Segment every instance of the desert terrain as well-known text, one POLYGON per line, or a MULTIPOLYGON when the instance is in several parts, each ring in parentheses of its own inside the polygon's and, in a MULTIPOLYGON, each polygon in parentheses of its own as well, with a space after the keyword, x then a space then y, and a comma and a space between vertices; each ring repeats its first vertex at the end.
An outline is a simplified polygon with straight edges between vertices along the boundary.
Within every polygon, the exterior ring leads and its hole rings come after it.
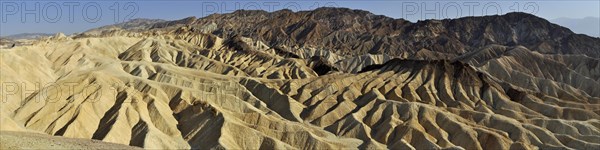
POLYGON ((215 14, 200 18, 191 17, 173 21, 137 19, 129 22, 96 28, 76 35, 59 34, 33 41, 27 45, 4 47, 0 52, 1 114, 1 148, 78 148, 214 149, 594 149, 600 149, 600 39, 573 32, 536 16, 524 13, 413 22, 374 14, 366 11, 341 8, 321 8, 311 11, 282 10, 273 12, 241 10, 225 14, 215 14))

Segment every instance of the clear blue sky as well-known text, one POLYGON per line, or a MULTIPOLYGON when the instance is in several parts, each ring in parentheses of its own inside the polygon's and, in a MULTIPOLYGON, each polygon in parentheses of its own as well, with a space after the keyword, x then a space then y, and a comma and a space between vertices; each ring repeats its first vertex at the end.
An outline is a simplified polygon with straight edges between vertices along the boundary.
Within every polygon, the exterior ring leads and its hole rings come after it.
POLYGON ((286 8, 296 11, 301 10, 308 10, 324 6, 333 6, 367 10, 379 15, 384 15, 396 18, 404 18, 414 22, 419 20, 428 19, 454 18, 468 16, 476 16, 498 14, 503 14, 516 11, 528 12, 547 19, 566 18, 600 17, 600 1, 596 0, 580 1, 510 1, 506 0, 496 1, 408 1, 382 0, 371 1, 367 0, 319 1, 298 0, 274 1, 231 0, 225 1, 202 1, 186 0, 172 1, 166 0, 134 1, 114 0, 93 1, 87 0, 74 2, 70 1, 53 1, 49 0, 37 1, 19 1, 1 0, 0 5, 0 32, 2 36, 20 33, 33 33, 37 32, 48 33, 63 32, 68 34, 83 31, 92 28, 115 23, 134 18, 149 18, 173 20, 191 16, 201 17, 214 13, 225 13, 240 9, 261 9, 269 11, 278 10, 286 8))

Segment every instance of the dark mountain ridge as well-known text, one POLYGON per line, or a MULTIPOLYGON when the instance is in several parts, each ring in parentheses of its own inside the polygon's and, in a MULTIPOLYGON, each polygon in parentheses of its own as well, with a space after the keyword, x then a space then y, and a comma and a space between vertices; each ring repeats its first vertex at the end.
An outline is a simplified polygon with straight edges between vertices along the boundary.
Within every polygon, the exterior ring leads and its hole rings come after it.
POLYGON ((438 20, 429 20, 419 21, 414 23, 403 19, 396 19, 380 15, 375 15, 366 11, 343 8, 320 8, 313 11, 305 11, 293 12, 289 10, 280 10, 271 13, 259 10, 240 10, 226 14, 215 14, 202 18, 189 17, 181 20, 161 22, 153 25, 147 29, 157 30, 183 26, 200 27, 214 24, 217 28, 210 32, 223 38, 239 35, 263 41, 272 47, 277 46, 306 46, 331 50, 342 55, 385 54, 399 56, 404 53, 414 54, 421 50, 426 49, 438 53, 452 54, 457 55, 493 44, 512 46, 521 45, 538 52, 549 54, 584 54, 591 57, 600 57, 600 43, 600 39, 581 34, 576 34, 567 28, 552 23, 542 18, 527 13, 515 12, 499 15, 438 20))

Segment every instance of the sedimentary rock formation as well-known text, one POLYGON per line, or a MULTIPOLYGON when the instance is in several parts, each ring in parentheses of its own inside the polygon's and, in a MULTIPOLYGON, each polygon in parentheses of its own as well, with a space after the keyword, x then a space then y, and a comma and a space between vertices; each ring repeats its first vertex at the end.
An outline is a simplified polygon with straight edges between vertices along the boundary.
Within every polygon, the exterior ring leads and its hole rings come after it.
POLYGON ((566 29, 529 14, 513 13, 500 16, 470 17, 451 20, 431 20, 414 23, 403 20, 374 15, 369 12, 339 8, 323 8, 312 11, 294 12, 284 10, 270 13, 259 11, 245 11, 172 21, 154 21, 137 28, 127 28, 118 25, 96 29, 74 36, 59 35, 34 42, 32 46, 19 46, 1 51, 0 63, 2 88, 1 131, 37 132, 64 137, 92 139, 147 148, 200 149, 222 148, 229 149, 336 149, 345 148, 380 149, 600 149, 600 97, 599 39, 573 33, 566 29))

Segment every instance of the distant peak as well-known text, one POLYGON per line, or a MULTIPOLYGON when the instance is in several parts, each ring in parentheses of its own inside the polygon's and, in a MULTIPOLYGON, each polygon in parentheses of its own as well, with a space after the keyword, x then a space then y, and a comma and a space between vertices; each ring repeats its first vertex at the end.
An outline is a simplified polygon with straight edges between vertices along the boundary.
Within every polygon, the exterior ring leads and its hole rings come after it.
POLYGON ((167 20, 157 19, 141 18, 133 18, 135 19, 131 19, 126 22, 158 22, 165 21, 167 20))
POLYGON ((195 20, 198 18, 194 16, 189 16, 191 17, 187 17, 183 19, 180 20, 195 20))
POLYGON ((501 16, 509 17, 524 18, 537 18, 542 19, 542 18, 537 16, 533 14, 522 12, 510 12, 504 15, 501 16))
POLYGON ((237 10, 232 13, 235 14, 244 14, 249 15, 260 14, 264 14, 268 13, 267 11, 263 10, 251 10, 239 9, 241 10, 237 10))
POLYGON ((283 9, 275 11, 276 12, 294 12, 292 10, 285 8, 287 9, 283 9))
POLYGON ((314 12, 327 13, 345 13, 362 14, 372 14, 371 12, 363 10, 358 9, 354 9, 339 7, 320 7, 312 11, 314 12))

